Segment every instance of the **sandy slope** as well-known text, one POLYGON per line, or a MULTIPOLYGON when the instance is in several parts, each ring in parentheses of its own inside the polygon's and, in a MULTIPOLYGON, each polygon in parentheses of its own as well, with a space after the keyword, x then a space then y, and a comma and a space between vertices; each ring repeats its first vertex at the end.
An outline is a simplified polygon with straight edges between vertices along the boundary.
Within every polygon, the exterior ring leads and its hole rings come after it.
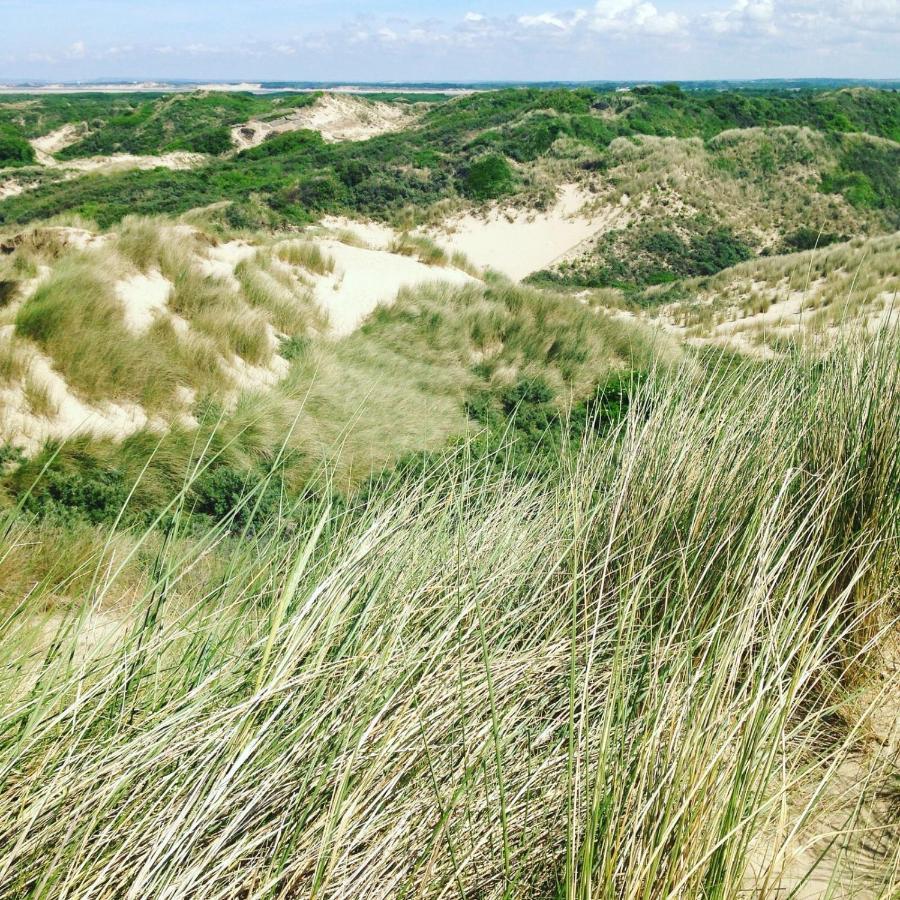
POLYGON ((560 260, 602 231, 625 224, 629 214, 627 201, 621 205, 594 211, 589 205, 594 198, 574 184, 563 185, 556 204, 550 211, 540 212, 495 206, 482 216, 472 213, 449 219, 439 227, 427 229, 427 235, 449 250, 462 252, 476 265, 498 271, 517 281, 560 260))
POLYGON ((416 117, 407 107, 394 104, 363 101, 353 97, 328 94, 311 106, 296 110, 281 118, 269 121, 251 120, 232 129, 232 138, 238 149, 245 149, 259 145, 270 135, 306 129, 318 131, 327 142, 362 141, 378 135, 407 128, 416 117))
POLYGON ((383 251, 351 246, 334 240, 321 241, 321 248, 336 261, 333 275, 317 279, 315 294, 318 301, 328 313, 334 336, 351 334, 378 305, 394 301, 401 288, 433 283, 448 283, 454 285, 463 285, 476 282, 471 276, 455 268, 428 266, 412 258, 383 251))
POLYGON ((52 154, 57 153, 76 142, 85 134, 86 130, 84 126, 69 123, 45 135, 31 140, 30 142, 34 150, 38 163, 47 166, 53 166, 57 164, 52 154))
POLYGON ((165 314, 173 284, 158 271, 154 270, 146 274, 139 273, 117 284, 115 290, 123 305, 126 325, 137 334, 145 333, 151 326, 157 315, 165 314))
MULTIPOLYGON (((181 151, 157 155, 139 155, 124 153, 62 161, 55 159, 55 154, 77 142, 87 134, 87 126, 83 124, 68 124, 54 131, 30 141, 35 153, 38 164, 47 168, 59 169, 74 173, 101 172, 111 172, 138 169, 167 168, 173 170, 183 170, 196 167, 206 161, 207 157, 202 154, 181 151)), ((21 185, 14 193, 21 193, 21 185)))
POLYGON ((14 179, 10 179, 5 181, 0 182, 0 201, 17 196, 26 190, 25 186, 14 179))
MULTIPOLYGON (((29 361, 28 378, 45 390, 53 411, 51 416, 37 415, 32 411, 22 385, 16 384, 0 388, 0 436, 28 452, 36 451, 48 438, 63 439, 86 433, 120 439, 145 427, 165 428, 165 423, 150 419, 140 405, 108 402, 101 405, 87 404, 73 393, 65 379, 55 370, 52 360, 33 345, 28 348, 29 361)), ((6 325, 0 332, 0 340, 8 340, 13 328, 6 325)))

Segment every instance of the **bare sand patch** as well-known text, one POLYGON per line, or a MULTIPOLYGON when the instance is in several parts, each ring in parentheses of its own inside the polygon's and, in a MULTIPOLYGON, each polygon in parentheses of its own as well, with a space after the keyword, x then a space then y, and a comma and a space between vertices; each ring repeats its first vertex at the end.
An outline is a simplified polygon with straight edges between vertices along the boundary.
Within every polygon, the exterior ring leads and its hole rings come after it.
POLYGON ((87 130, 85 124, 75 124, 69 123, 45 135, 31 140, 31 145, 35 152, 38 163, 45 166, 54 166, 58 164, 53 155, 70 146, 82 138, 87 130))
POLYGON ((439 227, 427 229, 425 233, 439 244, 454 252, 461 252, 477 266, 496 270, 516 281, 561 261, 568 255, 577 252, 582 245, 607 229, 620 226, 628 217, 628 202, 595 210, 590 205, 596 198, 574 184, 562 185, 555 207, 548 211, 529 211, 496 205, 482 215, 471 212, 448 220, 439 227))
POLYGON ((413 287, 431 283, 447 283, 460 286, 476 282, 475 278, 453 267, 428 266, 412 258, 383 251, 351 246, 335 240, 320 241, 321 248, 333 258, 335 265, 333 274, 316 279, 315 294, 316 299, 329 316, 333 336, 342 336, 352 333, 375 308, 384 303, 391 303, 403 287, 413 287))
POLYGON ((168 299, 173 286, 158 270, 153 270, 146 274, 139 273, 117 284, 115 290, 123 305, 126 325, 137 334, 145 333, 151 326, 156 316, 166 312, 168 299))
POLYGON ((26 188, 22 183, 14 179, 9 179, 4 181, 0 182, 0 201, 8 199, 19 195, 25 192, 26 188))
POLYGON ((242 261, 253 257, 259 248, 243 240, 236 240, 214 246, 209 248, 205 257, 198 260, 198 265, 201 272, 207 277, 219 278, 228 281, 233 287, 240 288, 234 274, 234 270, 242 261))
POLYGON ((164 168, 174 171, 183 171, 198 167, 208 160, 207 155, 182 151, 164 154, 143 156, 124 153, 73 160, 55 164, 58 168, 80 173, 101 172, 110 173, 131 170, 150 170, 156 168, 164 168))
POLYGON ((328 216, 321 220, 320 225, 327 230, 339 233, 343 232, 353 236, 361 244, 370 249, 387 250, 397 237, 396 230, 387 225, 370 221, 357 220, 339 216, 328 216))
MULTIPOLYGON (((81 434, 122 439, 146 426, 162 430, 167 426, 160 420, 151 419, 140 405, 121 402, 107 402, 94 406, 86 403, 73 393, 65 379, 54 369, 52 361, 34 345, 29 345, 26 350, 29 360, 27 378, 46 392, 48 410, 42 415, 32 410, 22 384, 14 384, 0 389, 0 439, 20 447, 27 452, 34 452, 48 439, 66 439, 81 434)), ((14 326, 4 326, 1 336, 11 337, 14 326)))
POLYGON ((319 132, 327 142, 360 141, 408 127, 416 118, 416 114, 407 107, 397 104, 361 100, 355 97, 326 94, 311 106, 295 110, 280 118, 268 121, 253 120, 234 127, 232 131, 232 138, 236 147, 241 150, 257 146, 271 135, 306 129, 319 132))

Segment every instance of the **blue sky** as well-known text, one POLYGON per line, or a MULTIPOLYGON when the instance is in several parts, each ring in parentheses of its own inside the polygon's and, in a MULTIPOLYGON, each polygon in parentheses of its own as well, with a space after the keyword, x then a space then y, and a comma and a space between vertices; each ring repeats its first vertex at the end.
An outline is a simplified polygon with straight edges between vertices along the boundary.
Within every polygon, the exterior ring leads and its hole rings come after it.
POLYGON ((339 3, 315 0, 0 0, 0 78, 89 79, 106 77, 277 80, 411 80, 672 79, 829 76, 900 77, 900 0, 588 0, 568 6, 568 0, 351 0, 339 3))

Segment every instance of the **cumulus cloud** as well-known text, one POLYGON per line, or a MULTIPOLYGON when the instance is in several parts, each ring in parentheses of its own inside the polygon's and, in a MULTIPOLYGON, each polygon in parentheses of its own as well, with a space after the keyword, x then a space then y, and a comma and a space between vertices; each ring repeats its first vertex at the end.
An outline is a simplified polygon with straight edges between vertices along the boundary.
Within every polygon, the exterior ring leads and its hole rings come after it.
POLYGON ((775 22, 775 8, 773 0, 737 0, 732 7, 722 10, 715 10, 701 17, 701 21, 713 32, 719 34, 756 33, 775 35, 778 31, 775 22))
POLYGON ((626 34, 669 35, 683 31, 688 23, 688 18, 674 11, 661 12, 653 3, 640 0, 600 0, 596 3, 590 22, 591 30, 602 33, 626 34))
POLYGON ((521 1, 517 12, 498 15, 476 5, 452 18, 374 15, 335 19, 329 27, 309 28, 298 22, 297 31, 268 38, 235 35, 215 47, 159 34, 133 46, 120 42, 88 47, 83 40, 46 47, 34 46, 18 50, 17 59, 34 63, 30 71, 49 75, 51 63, 70 76, 94 77, 90 63, 111 58, 134 61, 134 69, 170 77, 216 72, 216 77, 230 77, 240 57, 259 59, 255 77, 318 79, 340 78, 438 80, 589 78, 595 79, 761 77, 786 74, 786 67, 805 74, 840 75, 888 75, 895 71, 900 52, 900 0, 695 0, 689 5, 678 0, 569 0, 521 1))

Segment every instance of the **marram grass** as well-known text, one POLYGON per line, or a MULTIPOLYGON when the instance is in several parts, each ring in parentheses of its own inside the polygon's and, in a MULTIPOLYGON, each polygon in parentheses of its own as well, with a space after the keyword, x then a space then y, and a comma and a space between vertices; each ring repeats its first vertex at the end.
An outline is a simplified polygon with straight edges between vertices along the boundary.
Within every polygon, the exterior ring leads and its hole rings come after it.
MULTIPOLYGON (((180 539, 180 500, 174 498, 168 535, 116 536, 81 557, 69 614, 45 614, 58 600, 43 581, 6 602, 0 640, 0 897, 145 898, 672 898, 781 897, 820 884, 823 896, 895 897, 900 885, 896 814, 897 734, 874 741, 879 712, 897 695, 897 672, 874 678, 896 632, 900 399, 897 335, 835 350, 818 362, 797 358, 765 368, 730 369, 702 383, 690 370, 652 380, 617 432, 588 435, 547 482, 524 480, 462 447, 422 478, 341 513, 329 504, 228 540, 224 526, 189 541, 180 539), (145 573, 138 590, 119 579, 143 556, 145 573), (856 773, 846 797, 835 792, 848 771, 856 773)), ((13 511, 3 527, 2 556, 19 553, 33 526, 13 511)))

